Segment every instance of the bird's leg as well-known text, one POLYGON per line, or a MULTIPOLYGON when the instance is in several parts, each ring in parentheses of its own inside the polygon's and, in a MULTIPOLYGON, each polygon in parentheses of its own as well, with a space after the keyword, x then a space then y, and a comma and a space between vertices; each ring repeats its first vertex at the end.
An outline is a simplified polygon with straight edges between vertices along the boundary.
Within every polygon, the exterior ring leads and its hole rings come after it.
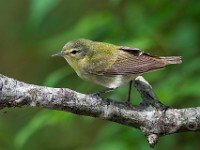
POLYGON ((131 97, 131 93, 132 85, 133 81, 132 80, 129 82, 129 86, 128 97, 127 101, 130 103, 131 97))
POLYGON ((102 90, 98 92, 91 94, 89 95, 94 96, 98 96, 105 93, 110 92, 118 88, 108 88, 103 90, 102 90))

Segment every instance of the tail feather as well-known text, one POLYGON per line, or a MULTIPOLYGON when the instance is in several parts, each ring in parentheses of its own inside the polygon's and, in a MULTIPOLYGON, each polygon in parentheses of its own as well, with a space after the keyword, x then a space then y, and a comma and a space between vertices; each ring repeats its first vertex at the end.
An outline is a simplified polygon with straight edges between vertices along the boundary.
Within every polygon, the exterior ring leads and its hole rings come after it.
POLYGON ((166 65, 171 64, 181 64, 182 62, 181 56, 170 56, 168 57, 159 57, 166 65))

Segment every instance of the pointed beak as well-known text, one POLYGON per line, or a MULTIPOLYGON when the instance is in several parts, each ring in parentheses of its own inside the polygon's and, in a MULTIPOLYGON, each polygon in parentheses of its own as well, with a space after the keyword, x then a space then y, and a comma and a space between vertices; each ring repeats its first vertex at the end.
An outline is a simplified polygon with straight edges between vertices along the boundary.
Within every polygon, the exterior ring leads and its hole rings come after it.
POLYGON ((61 51, 57 53, 52 55, 52 57, 59 56, 63 57, 64 55, 63 51, 61 51))

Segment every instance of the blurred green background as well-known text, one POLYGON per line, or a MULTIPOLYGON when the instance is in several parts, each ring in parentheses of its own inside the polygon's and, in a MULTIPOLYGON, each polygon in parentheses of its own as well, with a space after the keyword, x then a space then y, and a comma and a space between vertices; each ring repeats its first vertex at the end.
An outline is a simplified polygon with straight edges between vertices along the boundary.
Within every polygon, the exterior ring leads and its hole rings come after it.
MULTIPOLYGON (((152 1, 146 0, 141 1, 127 0, 46 0, 22 0, 18 1, 8 0, 0 0, 0 73, 26 82, 40 85, 56 87, 66 87, 84 93, 92 93, 103 88, 79 79, 74 72, 62 58, 50 58, 52 54, 61 50, 62 46, 69 40, 77 38, 86 38, 99 41, 109 42, 114 44, 140 48, 144 51, 159 55, 181 55, 184 62, 180 65, 173 65, 161 70, 143 75, 150 82, 161 101, 167 105, 178 108, 200 106, 200 79, 199 75, 200 71, 200 1, 194 0, 171 1, 165 0, 161 1, 157 0, 152 1)), ((76 150, 120 150, 139 149, 146 150, 150 149, 145 137, 141 132, 133 128, 101 120, 83 116, 79 116, 69 113, 32 108, 17 108, 13 109, 5 109, 0 111, 0 150, 43 150, 47 149, 76 150)), ((200 133, 179 133, 161 138, 155 149, 167 150, 165 149, 197 150, 200 146, 200 133)), ((128 85, 104 96, 119 100, 125 100, 127 95, 128 85)), ((132 96, 132 102, 136 104, 140 103, 140 97, 134 88, 132 96)))

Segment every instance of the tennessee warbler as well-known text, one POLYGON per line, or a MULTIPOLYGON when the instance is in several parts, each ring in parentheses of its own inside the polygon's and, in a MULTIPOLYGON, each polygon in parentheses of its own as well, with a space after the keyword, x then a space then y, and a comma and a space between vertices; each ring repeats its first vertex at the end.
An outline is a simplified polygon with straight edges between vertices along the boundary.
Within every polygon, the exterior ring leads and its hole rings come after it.
POLYGON ((182 62, 180 56, 174 56, 164 57, 156 56, 145 53, 141 51, 137 48, 132 48, 123 46, 119 46, 107 43, 94 41, 85 39, 78 39, 67 42, 64 46, 62 50, 58 53, 52 56, 60 56, 64 57, 69 64, 75 71, 80 78, 93 82, 97 84, 108 88, 108 89, 95 93, 100 94, 110 91, 127 84, 130 83, 129 90, 128 101, 130 101, 131 88, 131 84, 134 79, 138 76, 144 73, 162 68, 170 64, 179 64, 182 62))

